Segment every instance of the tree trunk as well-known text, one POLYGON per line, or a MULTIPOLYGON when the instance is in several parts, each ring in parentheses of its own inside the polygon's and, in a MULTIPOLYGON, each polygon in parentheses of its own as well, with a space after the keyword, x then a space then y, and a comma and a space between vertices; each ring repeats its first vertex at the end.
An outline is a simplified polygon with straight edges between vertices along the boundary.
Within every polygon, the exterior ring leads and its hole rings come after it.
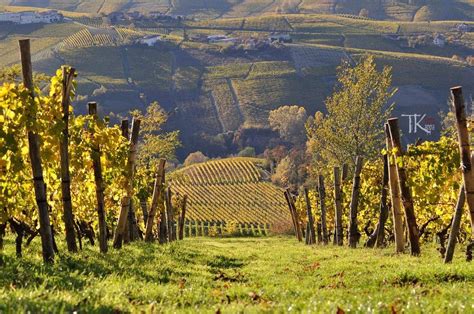
MULTIPOLYGON (((40 140, 38 135, 32 129, 28 129, 28 134, 29 154, 32 170, 35 196, 38 209, 38 213, 42 246, 42 253, 44 262, 49 263, 54 263, 54 253, 48 206, 47 202, 46 187, 44 182, 40 148, 40 140)), ((29 104, 24 104, 29 106, 32 110, 34 106, 34 87, 32 75, 32 69, 30 49, 30 43, 29 39, 19 41, 21 57, 22 70, 23 78, 23 82, 29 93, 29 104)))
POLYGON ((316 243, 316 239, 314 221, 309 197, 307 188, 304 188, 304 195, 306 204, 308 220, 307 235, 307 244, 314 244, 316 243))
POLYGON ((324 179, 322 175, 319 175, 319 184, 318 189, 320 201, 321 215, 321 219, 322 239, 323 243, 327 245, 328 243, 328 236, 326 216, 325 192, 324 179))
POLYGON ((405 242, 403 220, 403 213, 401 209, 400 190, 399 188, 397 167, 396 165, 396 161, 391 155, 393 148, 388 124, 385 124, 386 148, 388 152, 389 174, 389 185, 391 197, 392 216, 393 220, 394 237, 396 248, 396 252, 399 253, 404 252, 405 242))
POLYGON ((147 221, 146 222, 145 241, 153 241, 153 226, 156 214, 160 199, 162 199, 163 191, 163 186, 165 179, 165 167, 166 161, 165 159, 161 159, 157 170, 154 184, 154 188, 153 193, 151 205, 147 221))
POLYGON ((64 125, 60 139, 60 152, 61 174, 62 201, 63 205, 63 217, 65 228, 68 251, 73 252, 77 252, 76 236, 74 226, 74 219, 71 199, 70 182, 69 159, 68 144, 69 146, 69 131, 68 133, 69 121, 70 95, 73 82, 73 78, 75 74, 75 69, 71 68, 63 67, 62 72, 63 79, 62 82, 62 108, 63 116, 62 120, 64 125))
MULTIPOLYGON (((420 254, 419 238, 419 234, 414 208, 413 201, 410 188, 408 184, 407 173, 403 164, 397 161, 396 165, 399 181, 399 188, 401 193, 402 203, 405 210, 405 214, 411 250, 411 255, 416 256, 420 254)), ((396 117, 388 120, 389 129, 393 148, 395 149, 395 155, 398 159, 403 158, 404 152, 401 144, 399 131, 398 120, 396 117)))
MULTIPOLYGON (((108 250, 105 211, 105 205, 104 196, 105 186, 102 174, 102 167, 100 159, 101 157, 101 153, 99 144, 94 144, 91 151, 91 157, 93 164, 94 175, 96 188, 96 202, 98 218, 99 234, 99 242, 100 252, 105 254, 108 250)), ((89 115, 92 115, 94 120, 97 124, 98 119, 97 114, 97 104, 94 102, 90 102, 88 105, 88 109, 89 115)), ((94 135, 94 128, 89 128, 92 135, 94 135)))
POLYGON ((179 221, 179 228, 178 232, 179 236, 179 240, 183 240, 184 236, 184 228, 186 211, 187 199, 187 195, 184 195, 183 198, 182 203, 180 216, 179 221))
POLYGON ((456 117, 456 121, 459 144, 459 148, 461 157, 461 167, 463 174, 464 188, 471 221, 471 240, 474 239, 474 180, 472 168, 469 136, 466 119, 465 106, 462 90, 462 87, 453 87, 451 90, 453 101, 452 103, 454 112, 456 117))
POLYGON ((360 238, 360 234, 358 230, 357 221, 357 214, 359 201, 360 183, 360 176, 362 168, 363 163, 363 159, 361 156, 357 156, 356 161, 356 165, 354 175, 350 208, 350 212, 349 235, 349 245, 351 248, 355 248, 360 238))
POLYGON ((128 215, 130 208, 133 191, 134 168, 137 151, 137 145, 140 126, 140 120, 135 118, 132 122, 132 132, 130 140, 130 146, 126 168, 126 177, 125 186, 126 196, 122 197, 121 208, 114 236, 114 248, 118 249, 122 247, 122 242, 124 237, 127 221, 128 215))
MULTIPOLYGON (((457 205, 456 203, 455 211, 451 226, 451 231, 449 237, 448 244, 444 261, 446 263, 450 263, 452 260, 454 255, 454 251, 456 243, 460 228, 462 218, 464 203, 465 205, 465 196, 464 187, 461 187, 458 196, 457 205)), ((474 155, 471 155, 471 160, 473 159, 474 155)))
POLYGON ((338 167, 334 167, 334 187, 335 209, 335 240, 337 245, 342 246, 343 244, 343 240, 342 211, 342 198, 341 183, 340 170, 338 167))

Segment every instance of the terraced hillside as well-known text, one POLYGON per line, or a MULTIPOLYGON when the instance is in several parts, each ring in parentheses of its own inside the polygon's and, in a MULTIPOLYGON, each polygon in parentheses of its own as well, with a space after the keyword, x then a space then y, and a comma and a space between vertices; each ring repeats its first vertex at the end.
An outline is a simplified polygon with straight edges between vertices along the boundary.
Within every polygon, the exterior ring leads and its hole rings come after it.
POLYGON ((236 224, 242 226, 263 226, 268 227, 275 224, 284 224, 290 221, 290 217, 284 196, 283 191, 264 179, 268 175, 262 168, 263 160, 251 158, 229 158, 227 159, 214 160, 199 164, 192 165, 177 171, 172 174, 173 179, 171 184, 173 191, 181 195, 188 195, 187 215, 188 221, 199 222, 208 222, 226 224, 236 224))
POLYGON ((256 147, 257 153, 262 152, 276 135, 269 129, 268 116, 270 111, 284 105, 303 105, 310 115, 324 108, 324 100, 334 89, 336 69, 342 60, 356 61, 365 54, 374 54, 379 65, 393 66, 394 85, 399 89, 395 97, 395 115, 401 117, 401 125, 408 142, 418 138, 435 139, 439 133, 440 125, 439 112, 446 109, 449 87, 463 84, 468 96, 474 91, 474 68, 462 60, 474 54, 473 32, 461 33, 456 31, 457 21, 417 22, 383 21, 357 18, 353 16, 314 14, 275 14, 257 17, 188 20, 180 24, 151 23, 132 25, 111 25, 103 18, 91 16, 73 16, 73 22, 53 25, 11 25, 3 23, 0 28, 1 66, 7 66, 19 61, 18 54, 13 52, 19 38, 32 37, 34 69, 48 73, 63 63, 73 65, 78 69, 78 98, 75 104, 78 111, 83 111, 88 100, 98 101, 103 114, 111 113, 125 115, 132 108, 144 109, 151 101, 158 101, 169 114, 168 129, 180 129, 183 148, 177 154, 182 160, 191 152, 199 150, 212 157, 234 154, 246 146, 256 147), (229 44, 192 41, 193 37, 219 34, 244 39, 251 37, 263 43, 274 30, 291 34, 293 43, 248 50, 231 49, 229 44), (431 133, 409 134, 409 120, 405 115, 426 114, 436 130, 431 133), (160 35, 165 40, 153 47, 138 44, 137 40, 148 35, 160 35), (447 45, 440 47, 433 45, 432 40, 435 33, 442 33, 449 39, 447 45), (407 46, 410 40, 425 42, 413 47, 407 46), (190 40, 184 40, 183 26, 190 40))
POLYGON ((364 8, 371 18, 412 21, 413 19, 420 20, 466 19, 474 17, 474 3, 470 0, 458 0, 440 1, 434 0, 416 1, 409 5, 409 1, 377 0, 254 0, 243 0, 239 1, 231 0, 0 0, 0 5, 39 7, 98 14, 105 14, 116 11, 139 11, 143 12, 156 11, 165 13, 215 18, 220 17, 239 17, 258 16, 263 14, 284 13, 321 13, 358 15, 364 8))

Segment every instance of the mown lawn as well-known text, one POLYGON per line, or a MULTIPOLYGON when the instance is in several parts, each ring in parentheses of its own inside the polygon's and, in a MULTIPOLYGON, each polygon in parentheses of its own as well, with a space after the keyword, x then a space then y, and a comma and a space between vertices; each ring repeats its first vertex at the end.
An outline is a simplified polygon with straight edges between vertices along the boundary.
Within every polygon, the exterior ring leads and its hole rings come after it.
POLYGON ((97 247, 86 246, 79 255, 61 254, 53 266, 42 266, 38 241, 24 252, 24 258, 19 260, 14 257, 14 242, 8 238, 4 259, 7 264, 0 268, 0 312, 71 312, 206 312, 210 313, 261 312, 312 312, 335 313, 339 307, 346 312, 365 313, 369 312, 446 313, 474 313, 474 265, 463 260, 463 255, 459 250, 453 265, 443 265, 434 246, 423 246, 422 256, 418 258, 392 253, 392 248, 379 250, 313 246, 308 247, 288 237, 270 237, 266 238, 191 238, 165 246, 142 243, 131 244, 120 251, 113 250, 105 256, 99 255, 97 247))

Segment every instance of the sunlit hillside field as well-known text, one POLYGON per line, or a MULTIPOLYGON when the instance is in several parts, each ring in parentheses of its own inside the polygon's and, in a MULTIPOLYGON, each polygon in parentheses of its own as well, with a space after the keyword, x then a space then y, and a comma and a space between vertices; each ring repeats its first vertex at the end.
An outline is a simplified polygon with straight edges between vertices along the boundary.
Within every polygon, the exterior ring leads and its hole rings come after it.
MULTIPOLYGON (((393 247, 380 250, 326 246, 306 246, 291 237, 259 237, 253 238, 190 238, 167 245, 149 244, 137 242, 119 251, 113 250, 103 257, 96 248, 86 244, 83 251, 77 255, 61 254, 53 266, 42 265, 38 239, 24 251, 24 259, 14 258, 14 242, 10 237, 6 244, 5 266, 0 268, 0 311, 13 312, 60 312, 64 311, 95 312, 196 312, 215 313, 219 310, 224 313, 243 312, 298 312, 302 311, 336 313, 338 308, 355 313, 474 313, 474 265, 464 261, 463 252, 457 251, 453 264, 445 265, 434 247, 429 244, 423 245, 421 258, 395 254, 393 247)), ((62 242, 59 251, 66 252, 62 242)))

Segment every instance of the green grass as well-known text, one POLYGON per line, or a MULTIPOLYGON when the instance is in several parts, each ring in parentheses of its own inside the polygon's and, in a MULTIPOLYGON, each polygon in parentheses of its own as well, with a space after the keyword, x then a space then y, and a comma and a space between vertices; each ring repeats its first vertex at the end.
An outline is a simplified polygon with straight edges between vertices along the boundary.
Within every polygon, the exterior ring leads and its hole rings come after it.
POLYGON ((41 266, 38 239, 24 253, 25 257, 19 261, 13 255, 14 242, 7 240, 6 265, 0 269, 0 311, 13 312, 62 312, 66 311, 93 312, 197 312, 214 313, 220 310, 225 313, 284 312, 300 312, 335 313, 338 308, 356 313, 389 313, 393 311, 411 313, 470 313, 474 311, 474 264, 461 261, 461 252, 457 252, 457 256, 452 265, 443 265, 434 247, 424 246, 420 258, 393 254, 393 248, 377 250, 314 246, 306 246, 289 237, 271 237, 267 238, 189 238, 184 241, 162 246, 140 242, 127 246, 120 251, 112 250, 105 256, 99 255, 97 247, 88 246, 78 255, 62 254, 53 266, 41 266))

